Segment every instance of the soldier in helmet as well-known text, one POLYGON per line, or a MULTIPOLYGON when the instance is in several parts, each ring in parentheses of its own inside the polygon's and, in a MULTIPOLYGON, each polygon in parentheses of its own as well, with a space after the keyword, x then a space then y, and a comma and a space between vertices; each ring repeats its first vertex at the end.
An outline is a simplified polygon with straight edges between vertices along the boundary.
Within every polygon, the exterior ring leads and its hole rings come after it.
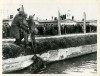
POLYGON ((28 24, 26 20, 27 16, 27 13, 26 15, 22 9, 20 12, 20 9, 18 10, 19 12, 14 18, 11 25, 11 36, 15 38, 17 40, 13 43, 17 43, 15 44, 20 45, 21 43, 22 38, 24 38, 25 46, 29 45, 28 44, 28 30, 29 32, 28 28, 28 24))
POLYGON ((35 27, 36 29, 35 23, 33 19, 34 16, 30 15, 28 21, 29 28, 31 36, 32 48, 34 51, 35 53, 35 44, 36 46, 35 41, 35 36, 36 32, 35 27))

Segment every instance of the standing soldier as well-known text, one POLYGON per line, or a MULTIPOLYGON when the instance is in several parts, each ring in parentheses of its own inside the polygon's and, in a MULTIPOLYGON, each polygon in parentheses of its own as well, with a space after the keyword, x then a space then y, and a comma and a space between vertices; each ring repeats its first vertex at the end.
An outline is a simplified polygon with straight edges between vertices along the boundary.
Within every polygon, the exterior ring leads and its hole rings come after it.
POLYGON ((25 48, 28 44, 28 24, 26 20, 27 15, 23 12, 25 11, 20 8, 18 11, 20 12, 15 16, 15 19, 14 17, 13 21, 11 25, 11 35, 17 40, 13 43, 17 43, 15 44, 20 45, 21 43, 22 38, 24 37, 25 44, 25 48))
POLYGON ((32 48, 35 54, 35 46, 36 48, 35 44, 36 46, 35 41, 35 35, 37 31, 36 31, 34 19, 33 20, 34 16, 35 15, 32 16, 31 14, 29 17, 28 23, 31 36, 32 48))

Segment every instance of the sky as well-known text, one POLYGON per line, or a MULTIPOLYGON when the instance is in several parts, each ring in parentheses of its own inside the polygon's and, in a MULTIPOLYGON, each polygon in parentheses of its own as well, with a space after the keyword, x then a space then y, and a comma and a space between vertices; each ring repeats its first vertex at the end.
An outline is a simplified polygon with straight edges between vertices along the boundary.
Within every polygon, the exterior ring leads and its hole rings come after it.
POLYGON ((35 14, 35 20, 38 16, 38 19, 45 19, 43 20, 47 19, 49 20, 53 19, 50 17, 54 16, 52 17, 57 17, 58 15, 58 9, 60 12, 60 14, 66 14, 70 13, 70 16, 67 18, 71 18, 71 16, 74 16, 74 19, 77 20, 82 20, 83 16, 83 12, 85 12, 87 17, 85 18, 88 20, 96 20, 97 18, 97 0, 3 0, 3 5, 2 3, 3 7, 2 12, 3 14, 3 18, 7 18, 10 15, 14 15, 14 16, 18 13, 17 10, 21 5, 23 5, 26 13, 29 15, 31 15, 35 14))

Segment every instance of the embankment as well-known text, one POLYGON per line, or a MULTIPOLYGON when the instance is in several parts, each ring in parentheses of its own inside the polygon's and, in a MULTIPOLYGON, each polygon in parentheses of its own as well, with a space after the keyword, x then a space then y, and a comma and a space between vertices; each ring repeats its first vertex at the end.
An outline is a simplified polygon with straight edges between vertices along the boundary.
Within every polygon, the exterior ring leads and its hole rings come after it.
MULTIPOLYGON (((44 37, 36 38, 36 53, 38 54, 42 54, 49 51, 50 49, 51 51, 54 50, 62 49, 66 48, 75 47, 86 45, 96 44, 97 42, 97 34, 95 33, 89 33, 85 34, 80 34, 68 35, 56 36, 48 37, 44 37)), ((27 50, 24 48, 18 46, 12 43, 14 41, 10 42, 10 40, 6 41, 8 40, 4 40, 3 43, 2 47, 3 51, 1 52, 3 52, 3 56, 6 60, 6 58, 11 58, 16 57, 20 55, 26 55, 33 54, 32 50, 29 49, 27 50)), ((31 44, 31 41, 30 42, 31 44)))

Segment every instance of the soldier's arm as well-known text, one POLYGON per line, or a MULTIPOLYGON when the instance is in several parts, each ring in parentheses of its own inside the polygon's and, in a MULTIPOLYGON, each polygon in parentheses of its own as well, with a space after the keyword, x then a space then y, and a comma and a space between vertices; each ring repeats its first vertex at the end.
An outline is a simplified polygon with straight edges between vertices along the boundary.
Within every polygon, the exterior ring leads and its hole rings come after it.
POLYGON ((23 30, 28 31, 28 24, 26 20, 24 19, 22 19, 18 22, 20 22, 20 26, 23 30))

